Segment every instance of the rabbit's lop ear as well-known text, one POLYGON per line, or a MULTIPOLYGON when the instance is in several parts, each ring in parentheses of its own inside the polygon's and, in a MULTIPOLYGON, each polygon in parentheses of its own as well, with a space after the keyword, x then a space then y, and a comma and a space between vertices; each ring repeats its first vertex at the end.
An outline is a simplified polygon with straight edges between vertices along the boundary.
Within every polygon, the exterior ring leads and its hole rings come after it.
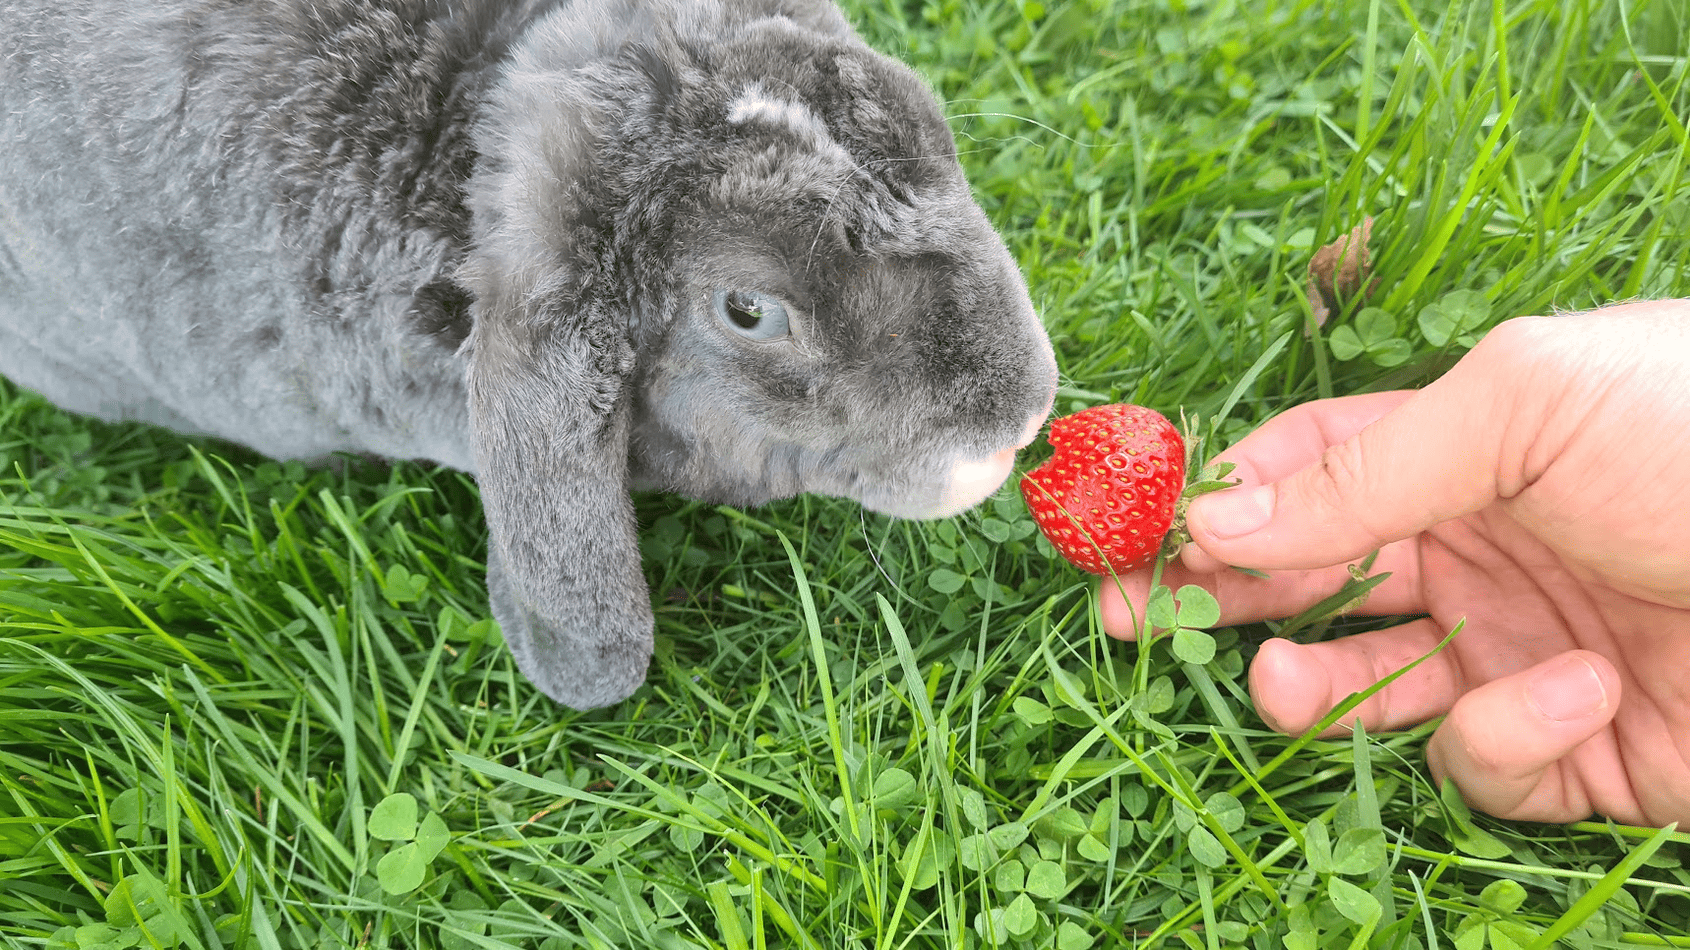
POLYGON ((517 332, 483 316, 476 332, 468 384, 480 488, 489 529, 488 581, 493 610, 522 673, 551 698, 576 709, 609 705, 631 694, 643 681, 651 652, 653 620, 647 585, 641 575, 633 509, 626 485, 628 408, 621 382, 633 360, 626 340, 598 339, 564 330, 517 332))
POLYGON ((613 298, 590 258, 603 218, 571 183, 581 181, 592 158, 592 139, 581 123, 595 111, 589 94, 569 77, 544 76, 507 84, 482 129, 484 152, 467 194, 475 221, 475 241, 457 276, 474 297, 467 386, 478 481, 489 530, 489 591, 495 615, 522 673, 551 698, 578 710, 608 705, 626 697, 642 684, 652 649, 653 614, 638 551, 635 520, 627 483, 630 411, 628 380, 635 364, 626 303, 613 298))

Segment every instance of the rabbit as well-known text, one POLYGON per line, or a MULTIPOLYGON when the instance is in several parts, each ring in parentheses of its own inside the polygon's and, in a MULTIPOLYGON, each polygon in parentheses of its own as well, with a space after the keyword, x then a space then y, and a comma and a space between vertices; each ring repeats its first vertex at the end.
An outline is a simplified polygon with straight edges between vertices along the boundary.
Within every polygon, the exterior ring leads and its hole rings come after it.
POLYGON ((1051 410, 1058 376, 1051 344, 1011 254, 972 196, 934 93, 909 68, 869 48, 827 0, 0 0, 0 374, 72 411, 227 439, 275 458, 321 460, 343 453, 434 462, 475 476, 487 521, 489 603, 523 675, 553 700, 580 710, 614 704, 643 683, 652 649, 653 618, 630 491, 657 490, 742 506, 809 492, 841 496, 897 518, 950 517, 993 494, 1051 410))

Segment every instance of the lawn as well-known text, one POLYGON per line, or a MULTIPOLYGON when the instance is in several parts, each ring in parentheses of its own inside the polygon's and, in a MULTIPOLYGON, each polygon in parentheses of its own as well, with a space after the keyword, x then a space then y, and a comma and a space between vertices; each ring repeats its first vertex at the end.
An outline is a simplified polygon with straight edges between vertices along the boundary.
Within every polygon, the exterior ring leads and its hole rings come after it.
MULTIPOLYGON (((894 521, 830 499, 802 498, 744 512, 662 496, 638 497, 647 575, 657 593, 658 649, 648 684, 622 705, 584 715, 558 708, 521 680, 487 616, 484 526, 470 478, 411 464, 313 470, 142 427, 95 425, 0 385, 0 942, 20 948, 865 948, 1356 947, 1690 946, 1690 835, 1591 822, 1547 827, 1474 817, 1430 781, 1421 752, 1428 729, 1321 742, 1265 731, 1241 683, 1252 651, 1273 625, 1190 634, 1142 648, 1101 634, 1088 581, 1039 541, 1012 484, 974 512, 935 524, 894 521)), ((1423 2, 853 0, 847 10, 871 42, 922 70, 943 97, 977 193, 1017 255, 1058 349, 1061 411, 1122 399, 1193 417, 1212 449, 1308 398, 1425 382, 1497 319, 1630 297, 1690 294, 1690 16, 1681 0, 1540 0, 1423 2), (1305 281, 1311 253, 1372 218, 1373 293, 1312 332, 1305 281)), ((1342 620, 1305 626, 1299 636, 1342 635, 1342 620)))

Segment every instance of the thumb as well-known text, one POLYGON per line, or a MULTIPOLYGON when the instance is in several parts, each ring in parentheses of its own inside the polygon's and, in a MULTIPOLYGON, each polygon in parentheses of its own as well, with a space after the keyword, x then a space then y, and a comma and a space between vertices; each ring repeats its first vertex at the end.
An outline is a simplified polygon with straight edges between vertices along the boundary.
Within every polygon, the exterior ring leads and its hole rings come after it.
MULTIPOLYGON (((1349 438, 1326 447, 1316 461, 1276 481, 1201 496, 1192 502, 1187 521, 1194 541, 1205 553, 1227 564, 1260 569, 1312 569, 1350 561, 1442 522, 1480 509, 1497 498, 1503 477, 1505 436, 1519 397, 1499 380, 1511 374, 1497 371, 1494 346, 1487 353, 1488 338, 1445 376, 1417 392, 1349 438)), ((1289 411, 1311 413, 1313 427, 1320 428, 1319 414, 1331 407, 1317 401, 1289 411)))
POLYGON ((1427 755, 1434 775, 1454 782, 1470 805, 1493 816, 1522 820, 1562 822, 1585 818, 1593 811, 1589 797, 1579 785, 1555 769, 1555 765, 1611 722, 1620 702, 1621 680, 1611 663, 1598 653, 1576 650, 1561 654, 1522 672, 1478 686, 1459 699, 1428 744, 1427 755))

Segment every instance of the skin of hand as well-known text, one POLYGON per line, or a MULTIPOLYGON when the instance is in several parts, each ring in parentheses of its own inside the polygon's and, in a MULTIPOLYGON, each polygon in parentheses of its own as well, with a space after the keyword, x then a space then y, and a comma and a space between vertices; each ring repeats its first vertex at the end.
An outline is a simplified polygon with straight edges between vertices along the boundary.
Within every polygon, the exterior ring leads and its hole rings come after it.
MULTIPOLYGON (((1264 644, 1249 673, 1258 715, 1279 731, 1300 734, 1338 703, 1433 649, 1461 620, 1466 624, 1448 647, 1352 711, 1370 731, 1397 729, 1446 715, 1426 747, 1433 775, 1453 781, 1471 806, 1499 817, 1548 822, 1575 821, 1596 813, 1630 825, 1690 824, 1690 300, 1627 303, 1577 315, 1517 318, 1500 324, 1442 378, 1420 391, 1379 393, 1307 403, 1277 416, 1218 457, 1236 463, 1241 486, 1195 499, 1188 515, 1193 540, 1163 573, 1165 586, 1200 585, 1217 596, 1225 625, 1294 614, 1338 590, 1351 564, 1378 550, 1373 572, 1391 572, 1356 614, 1425 616, 1389 629, 1304 646, 1278 638, 1264 644), (1231 570, 1228 564, 1266 571, 1266 580, 1231 570)), ((1106 631, 1132 637, 1149 592, 1150 570, 1103 583, 1099 604, 1106 631)))

